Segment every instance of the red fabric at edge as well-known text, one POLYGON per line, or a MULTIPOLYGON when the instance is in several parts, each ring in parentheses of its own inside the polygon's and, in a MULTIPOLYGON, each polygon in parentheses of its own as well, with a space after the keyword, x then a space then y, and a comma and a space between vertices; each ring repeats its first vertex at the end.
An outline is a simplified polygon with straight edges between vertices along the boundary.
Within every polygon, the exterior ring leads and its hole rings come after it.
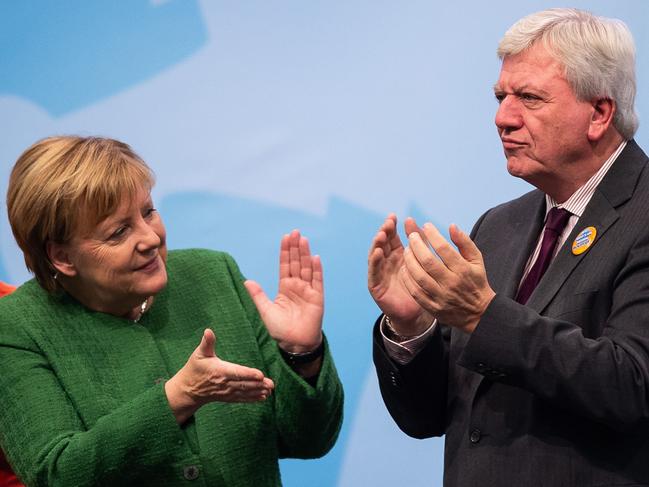
MULTIPOLYGON (((17 478, 8 464, 2 452, 0 452, 0 487, 24 487, 22 483, 17 478)), ((0 281, 0 297, 4 296, 12 292, 16 288, 0 281)))

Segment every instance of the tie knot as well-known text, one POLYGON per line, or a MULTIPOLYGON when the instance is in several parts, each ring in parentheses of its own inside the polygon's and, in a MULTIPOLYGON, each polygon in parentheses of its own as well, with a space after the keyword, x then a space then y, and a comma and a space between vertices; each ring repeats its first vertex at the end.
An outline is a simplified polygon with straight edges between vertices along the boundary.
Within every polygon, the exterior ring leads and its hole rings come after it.
POLYGON ((552 207, 548 213, 545 228, 554 232, 559 233, 564 229, 571 214, 568 210, 562 209, 564 208, 552 207))

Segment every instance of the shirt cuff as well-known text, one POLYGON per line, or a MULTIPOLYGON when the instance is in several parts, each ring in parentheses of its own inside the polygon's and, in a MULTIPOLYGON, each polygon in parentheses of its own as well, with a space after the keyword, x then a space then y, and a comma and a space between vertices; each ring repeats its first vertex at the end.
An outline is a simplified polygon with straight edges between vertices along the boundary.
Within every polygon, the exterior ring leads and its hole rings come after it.
POLYGON ((390 358, 401 365, 405 365, 414 359, 418 352, 422 350, 434 332, 437 322, 436 318, 426 331, 420 334, 402 342, 396 342, 387 337, 384 329, 386 315, 381 318, 379 329, 384 343, 385 349, 390 358))

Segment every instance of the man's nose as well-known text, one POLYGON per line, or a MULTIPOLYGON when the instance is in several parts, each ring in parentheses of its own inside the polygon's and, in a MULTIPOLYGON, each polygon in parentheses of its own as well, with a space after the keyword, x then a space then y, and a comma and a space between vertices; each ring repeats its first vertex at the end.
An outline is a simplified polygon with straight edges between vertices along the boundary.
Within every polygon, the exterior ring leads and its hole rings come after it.
POLYGON ((520 108, 520 103, 513 95, 507 95, 500 102, 495 118, 495 123, 500 131, 508 130, 514 130, 522 127, 523 123, 522 114, 520 108))

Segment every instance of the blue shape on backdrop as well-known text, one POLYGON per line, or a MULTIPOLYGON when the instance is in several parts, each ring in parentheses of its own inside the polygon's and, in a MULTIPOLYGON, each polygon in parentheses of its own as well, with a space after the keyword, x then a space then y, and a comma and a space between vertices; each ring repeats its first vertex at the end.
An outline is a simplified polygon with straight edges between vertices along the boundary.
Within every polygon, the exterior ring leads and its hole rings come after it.
POLYGON ((1 253, 0 251, 0 281, 3 281, 9 283, 10 281, 8 274, 6 270, 3 265, 2 251, 1 253))
MULTIPOLYGON (((281 465, 283 483, 288 486, 304 486, 304 479, 309 479, 309 486, 329 487, 337 484, 350 426, 354 421, 360 397, 371 362, 371 327, 379 312, 367 291, 366 279, 367 265, 367 253, 371 239, 383 220, 383 216, 358 208, 338 199, 331 199, 327 213, 322 217, 240 198, 217 194, 188 192, 169 195, 163 199, 159 207, 167 228, 169 248, 204 247, 227 251, 236 259, 244 275, 259 282, 272 300, 277 290, 279 243, 282 235, 296 228, 309 238, 312 252, 321 255, 323 261, 325 284, 325 316, 324 325, 345 391, 345 421, 337 445, 325 458, 314 461, 282 460, 281 465)), ((425 221, 421 213, 413 211, 420 222, 425 221)))
POLYGON ((53 115, 58 116, 95 102, 149 78, 182 60, 207 42, 207 32, 196 0, 176 0, 166 1, 134 0, 129 2, 72 0, 49 2, 25 0, 19 2, 0 2, 0 45, 12 47, 3 50, 0 62, 0 93, 24 97, 39 105, 53 115))
MULTIPOLYGON (((6 258, 6 250, 5 252, 1 243, 4 239, 0 238, 0 275, 0 281, 11 284, 16 285, 20 284, 19 282, 15 282, 10 276, 4 263, 6 258)), ((0 227, 0 237, 3 231, 2 225, 0 227)), ((22 253, 21 256, 22 259, 22 253)))

